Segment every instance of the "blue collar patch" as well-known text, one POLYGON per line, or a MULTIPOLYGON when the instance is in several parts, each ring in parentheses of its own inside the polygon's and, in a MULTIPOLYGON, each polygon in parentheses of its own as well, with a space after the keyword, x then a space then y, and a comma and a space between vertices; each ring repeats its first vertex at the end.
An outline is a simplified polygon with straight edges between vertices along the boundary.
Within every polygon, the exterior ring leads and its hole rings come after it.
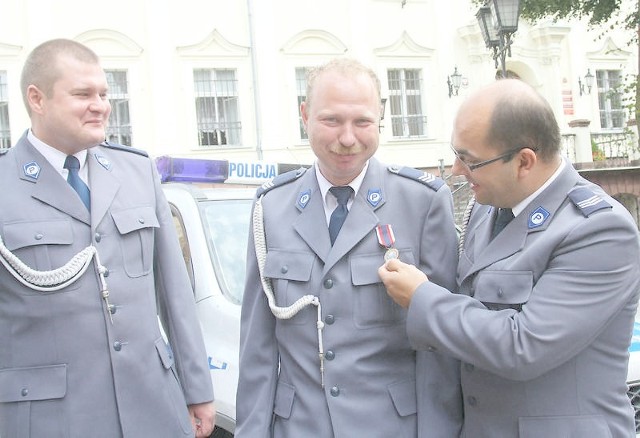
POLYGON ((105 157, 101 155, 95 154, 95 157, 98 163, 107 170, 110 170, 111 168, 111 162, 105 157))
POLYGON ((23 166, 24 175, 34 180, 38 180, 39 174, 41 170, 40 166, 34 161, 28 163, 23 166))
POLYGON ((297 206, 298 204, 299 208, 304 209, 307 205, 310 199, 311 191, 310 189, 300 193, 297 202, 297 206))
POLYGON ((544 224, 548 218, 549 218, 550 214, 547 210, 540 206, 533 211, 529 216, 528 221, 528 229, 533 229, 538 227, 544 224))
POLYGON ((367 200, 372 207, 376 207, 382 200, 383 199, 381 191, 381 189, 377 188, 375 189, 369 189, 368 192, 367 196, 367 200))

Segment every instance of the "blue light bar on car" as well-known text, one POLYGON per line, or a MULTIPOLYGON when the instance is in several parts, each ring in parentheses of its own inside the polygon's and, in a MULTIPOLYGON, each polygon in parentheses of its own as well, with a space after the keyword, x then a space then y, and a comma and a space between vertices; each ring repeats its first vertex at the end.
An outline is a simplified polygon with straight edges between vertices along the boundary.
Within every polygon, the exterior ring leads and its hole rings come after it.
POLYGON ((229 164, 226 160, 199 159, 187 158, 178 158, 166 156, 162 156, 155 159, 162 182, 185 182, 208 183, 223 183, 228 178, 229 164))

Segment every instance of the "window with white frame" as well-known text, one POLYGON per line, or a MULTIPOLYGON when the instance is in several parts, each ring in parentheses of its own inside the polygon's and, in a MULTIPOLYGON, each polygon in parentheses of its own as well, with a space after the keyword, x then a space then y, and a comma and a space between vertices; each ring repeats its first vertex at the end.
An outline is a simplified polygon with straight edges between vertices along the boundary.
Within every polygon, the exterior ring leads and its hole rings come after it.
POLYGON ((109 90, 108 95, 112 110, 109 119, 109 123, 106 132, 107 141, 114 143, 125 145, 132 145, 132 130, 130 118, 127 71, 119 70, 105 70, 109 90))
POLYGON ((304 140, 308 140, 308 137, 304 127, 300 110, 301 103, 306 99, 307 77, 307 72, 309 71, 309 67, 299 67, 295 69, 296 82, 297 100, 297 107, 299 123, 299 128, 300 138, 304 140))
POLYGON ((0 149, 11 148, 11 141, 8 106, 8 94, 7 75, 6 71, 0 71, 0 149))
POLYGON ((407 138, 425 136, 427 132, 427 118, 422 109, 422 71, 419 69, 389 69, 387 72, 389 98, 390 117, 393 137, 402 138, 407 138))
POLYGON ((598 94, 598 98, 600 117, 600 123, 601 129, 620 129, 624 127, 624 112, 621 89, 622 85, 621 78, 621 70, 597 70, 596 75, 598 94))
POLYGON ((236 145, 241 145, 241 124, 239 112, 236 71, 231 69, 194 69, 194 84, 198 137, 199 146, 236 145))

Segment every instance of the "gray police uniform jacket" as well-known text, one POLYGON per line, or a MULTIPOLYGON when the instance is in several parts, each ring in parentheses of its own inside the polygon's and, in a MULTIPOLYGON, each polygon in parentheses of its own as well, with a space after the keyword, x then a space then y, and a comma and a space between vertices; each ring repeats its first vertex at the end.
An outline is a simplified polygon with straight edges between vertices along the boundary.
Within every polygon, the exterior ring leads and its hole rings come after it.
POLYGON ((549 437, 614 438, 635 437, 633 409, 626 394, 628 351, 638 299, 640 276, 640 256, 637 227, 627 210, 596 186, 580 177, 569 162, 561 174, 489 243, 493 209, 478 204, 472 214, 458 269, 458 280, 461 295, 454 295, 429 282, 419 287, 409 308, 408 331, 413 344, 419 348, 433 348, 462 359, 461 376, 465 414, 463 436, 477 438, 549 437))
POLYGON ((196 315, 193 297, 168 205, 161 189, 153 161, 142 155, 101 145, 87 150, 91 193, 91 215, 70 186, 24 137, 0 159, 0 233, 6 247, 31 268, 42 271, 60 267, 88 245, 95 245, 102 263, 108 270, 107 283, 110 303, 115 306, 111 322, 100 294, 99 280, 93 262, 78 281, 56 292, 38 292, 25 287, 0 265, 0 435, 4 438, 42 437, 55 438, 180 437, 194 436, 186 405, 213 400, 206 355, 196 315), (163 314, 173 352, 165 343, 158 323, 157 310, 163 314))
POLYGON ((318 351, 317 308, 311 304, 289 320, 276 319, 270 311, 259 276, 253 238, 249 241, 247 277, 242 309, 239 383, 237 393, 237 417, 236 438, 289 437, 351 438, 356 437, 453 437, 459 434, 461 419, 458 361, 432 353, 416 353, 409 344, 406 332, 406 311, 389 299, 377 273, 385 253, 376 236, 376 225, 391 224, 401 259, 417 265, 442 286, 454 287, 457 252, 450 191, 439 178, 433 179, 428 187, 416 180, 391 173, 378 161, 371 159, 366 175, 335 243, 332 248, 314 167, 295 180, 266 191, 262 199, 266 242, 265 276, 271 280, 277 306, 289 306, 302 296, 310 294, 318 297, 322 308, 324 356, 324 389, 322 385, 318 351))

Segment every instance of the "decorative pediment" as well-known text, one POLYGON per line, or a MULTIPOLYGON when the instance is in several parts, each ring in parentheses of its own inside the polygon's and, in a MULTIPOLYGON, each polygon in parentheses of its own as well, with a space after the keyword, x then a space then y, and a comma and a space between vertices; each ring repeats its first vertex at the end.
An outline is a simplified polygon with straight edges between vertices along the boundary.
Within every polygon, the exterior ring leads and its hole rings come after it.
POLYGON ((338 38, 332 34, 322 30, 311 29, 300 32, 286 42, 281 49, 282 53, 289 55, 331 55, 335 56, 344 54, 348 49, 346 45, 338 38))
POLYGON ((119 32, 107 29, 95 29, 77 35, 74 40, 86 45, 95 51, 101 58, 110 57, 115 57, 119 58, 128 57, 137 57, 143 52, 143 48, 133 40, 127 36, 119 32))
POLYGON ((398 57, 431 57, 435 50, 421 45, 415 42, 405 30, 397 41, 388 46, 376 48, 374 50, 375 55, 381 57, 389 56, 398 57))
POLYGON ((599 50, 591 52, 587 52, 587 57, 591 60, 614 61, 624 61, 628 59, 632 54, 628 51, 623 50, 617 46, 611 37, 606 37, 603 42, 603 44, 599 50))
POLYGON ((199 42, 193 45, 177 47, 177 51, 180 56, 191 57, 218 57, 223 56, 227 57, 231 56, 244 57, 248 56, 250 52, 250 47, 235 44, 226 39, 221 33, 215 29, 199 42))

